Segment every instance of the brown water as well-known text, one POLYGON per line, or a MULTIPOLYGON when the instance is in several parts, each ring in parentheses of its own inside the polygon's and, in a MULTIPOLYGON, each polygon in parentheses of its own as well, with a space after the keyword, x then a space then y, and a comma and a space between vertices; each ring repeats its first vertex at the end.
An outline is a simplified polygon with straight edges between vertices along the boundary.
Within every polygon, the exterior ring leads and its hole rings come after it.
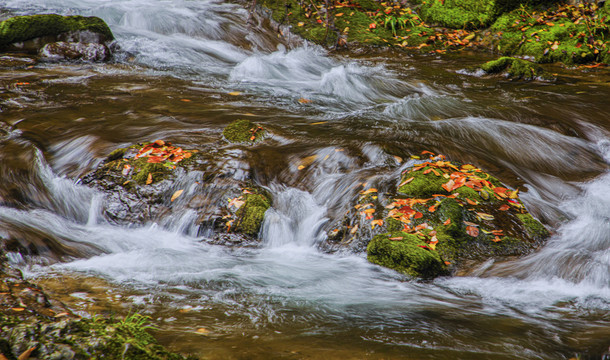
POLYGON ((31 63, 21 58, 0 60, 0 235, 20 242, 38 255, 24 257, 11 252, 11 260, 76 311, 124 315, 135 310, 151 316, 159 340, 173 349, 213 359, 271 358, 554 359, 577 356, 599 358, 610 344, 610 210, 608 70, 558 71, 558 83, 523 83, 476 76, 462 70, 483 60, 480 55, 408 57, 401 53, 364 56, 331 55, 313 46, 284 49, 267 30, 247 27, 247 14, 236 5, 202 1, 110 1, 101 5, 91 1, 16 1, 5 5, 14 13, 60 12, 102 16, 111 26, 122 49, 114 64, 71 64, 31 63), (420 284, 366 262, 363 254, 326 254, 317 247, 334 220, 341 216, 364 182, 388 190, 410 155, 425 150, 446 154, 453 160, 476 163, 520 191, 529 210, 555 232, 551 240, 530 257, 486 264, 461 277, 420 284), (111 150, 128 144, 162 138, 190 149, 217 142, 224 125, 244 116, 257 121, 275 135, 254 149, 220 143, 221 152, 238 155, 232 177, 249 176, 274 194, 273 209, 268 211, 260 249, 230 249, 205 243, 188 212, 173 215, 161 224, 115 226, 102 217, 107 204, 98 193, 79 184, 77 179, 97 166, 111 150), (316 160, 304 170, 297 170, 301 160, 316 154, 316 160))

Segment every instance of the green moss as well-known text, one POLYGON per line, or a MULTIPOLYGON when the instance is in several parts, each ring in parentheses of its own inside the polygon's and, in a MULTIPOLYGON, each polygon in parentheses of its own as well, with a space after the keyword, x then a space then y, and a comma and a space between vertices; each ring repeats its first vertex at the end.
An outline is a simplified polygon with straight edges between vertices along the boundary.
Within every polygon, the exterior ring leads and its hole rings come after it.
POLYGON ((169 175, 171 171, 165 166, 161 163, 148 163, 145 158, 141 158, 133 161, 132 164, 133 164, 135 172, 131 179, 140 185, 144 185, 148 179, 149 173, 151 175, 153 182, 157 182, 165 178, 169 175))
POLYGON ((225 127, 223 131, 223 135, 229 142, 234 143, 255 143, 263 140, 265 136, 265 131, 257 128, 260 126, 248 120, 236 120, 231 123, 225 127), (251 139, 253 135, 255 137, 252 141, 251 139))
POLYGON ((398 188, 398 192, 411 197, 420 198, 427 198, 434 194, 449 194, 446 190, 442 188, 442 185, 448 181, 448 180, 441 176, 437 176, 431 172, 427 174, 423 173, 426 168, 416 171, 407 172, 401 180, 401 182, 412 177, 414 179, 398 188))
POLYGON ((269 199, 265 196, 260 194, 245 194, 245 202, 239 209, 236 214, 237 218, 236 231, 252 236, 258 235, 261 226, 264 219, 265 213, 271 204, 269 199))
POLYGON ((127 150, 126 148, 120 148, 111 152, 108 156, 106 160, 108 162, 114 161, 117 160, 122 159, 124 155, 127 150))
POLYGON ((367 247, 367 259, 372 263, 393 269, 404 274, 415 277, 428 278, 432 278, 440 275, 446 272, 446 268, 437 252, 423 247, 427 247, 427 244, 414 235, 401 232, 396 232, 377 235, 369 243, 367 247), (390 240, 389 237, 402 237, 404 240, 390 240))
POLYGON ((547 77, 542 67, 534 63, 524 60, 512 57, 500 57, 499 59, 493 60, 481 65, 481 69, 490 74, 494 74, 506 72, 509 77, 513 79, 533 80, 533 79, 541 77, 547 77))
POLYGON ((403 226, 403 225, 399 220, 392 218, 387 218, 385 222, 386 223, 386 227, 389 232, 399 231, 402 230, 403 226))
POLYGON ((0 48, 16 42, 21 42, 40 37, 49 36, 56 36, 64 33, 87 30, 102 35, 105 41, 114 39, 112 32, 104 21, 97 17, 69 16, 63 16, 52 14, 46 14, 42 15, 20 16, 8 19, 0 23, 0 48))
POLYGON ((488 26, 492 23, 499 11, 496 7, 495 1, 491 0, 445 0, 444 3, 439 0, 433 0, 423 4, 420 10, 421 15, 424 20, 430 23, 435 23, 445 27, 457 29, 475 29, 488 26))
POLYGON ((549 236, 549 232, 538 220, 534 219, 532 215, 528 213, 523 214, 517 214, 517 216, 530 236, 534 238, 544 238, 549 236))

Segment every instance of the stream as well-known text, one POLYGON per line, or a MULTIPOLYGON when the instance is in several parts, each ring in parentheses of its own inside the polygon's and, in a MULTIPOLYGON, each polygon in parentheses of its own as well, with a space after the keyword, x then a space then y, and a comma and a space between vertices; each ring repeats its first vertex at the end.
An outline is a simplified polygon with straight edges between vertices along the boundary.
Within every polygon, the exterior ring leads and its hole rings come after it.
POLYGON ((539 359, 600 358, 610 345, 610 133, 609 71, 558 71, 558 83, 518 82, 479 76, 463 70, 492 58, 485 54, 413 55, 392 51, 353 55, 332 52, 294 39, 279 39, 275 30, 237 4, 206 0, 1 0, 0 20, 17 15, 47 13, 99 16, 109 24, 120 48, 113 63, 31 63, 24 57, 8 59, 26 64, 16 68, 1 65, 8 57, 0 57, 0 237, 15 239, 35 253, 27 257, 11 251, 8 258, 32 280, 86 317, 88 312, 125 315, 136 311, 151 317, 154 336, 171 349, 209 359, 363 359, 539 359), (553 232, 547 243, 528 257, 488 262, 461 276, 419 282, 367 262, 365 253, 339 252, 330 254, 319 248, 331 223, 341 217, 365 182, 388 191, 411 156, 426 150, 447 155, 452 160, 476 164, 519 191, 529 211, 553 232), (231 166, 234 179, 249 177, 273 195, 272 208, 267 212, 258 247, 229 247, 210 244, 195 225, 192 212, 175 213, 158 223, 116 225, 102 217, 107 204, 102 194, 81 184, 79 178, 96 168, 113 149, 162 138, 189 149, 218 141, 225 125, 242 117, 260 123, 274 135, 264 143, 251 148, 224 143, 225 150, 247 159, 231 166), (301 160, 316 155, 314 163, 304 169, 297 168, 301 160))

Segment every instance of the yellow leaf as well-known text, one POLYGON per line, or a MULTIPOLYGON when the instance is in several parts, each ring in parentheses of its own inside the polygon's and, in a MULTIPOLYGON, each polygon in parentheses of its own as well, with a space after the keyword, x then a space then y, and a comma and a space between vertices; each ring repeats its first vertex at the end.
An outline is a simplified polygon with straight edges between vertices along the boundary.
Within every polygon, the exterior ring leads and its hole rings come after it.
POLYGON ((338 17, 342 16, 345 14, 343 13, 339 13, 334 16, 338 17))
POLYGON ((235 92, 229 92, 228 95, 236 96, 241 95, 241 92, 237 91, 233 91, 235 92))
POLYGON ((476 167, 470 164, 465 164, 464 166, 463 164, 461 168, 465 170, 472 170, 476 169, 476 167))
POLYGON ((371 214, 375 212, 375 209, 367 209, 363 211, 365 214, 371 214))
POLYGON ((180 189, 181 190, 178 190, 173 194, 171 198, 171 202, 172 202, 182 195, 182 194, 184 190, 180 189))
POLYGON ((382 219, 377 219, 379 220, 372 220, 371 223, 371 228, 374 229, 377 224, 377 226, 381 226, 385 223, 384 222, 382 219))
POLYGON ((152 177, 152 173, 149 173, 146 181, 146 185, 148 185, 152 183, 153 181, 152 177))
POLYGON ((198 328, 196 331, 196 333, 200 334, 205 335, 209 334, 210 331, 204 328, 198 328))
POLYGON ((360 193, 363 195, 366 195, 371 193, 375 193, 378 192, 376 188, 370 188, 360 193))
POLYGON ((520 190, 517 190, 510 192, 508 197, 511 199, 516 199, 518 196, 518 191, 520 190))
POLYGON ((300 27, 304 26, 306 24, 303 22, 298 22, 297 26, 298 25, 300 27))
POLYGON ((306 167, 303 165, 299 165, 298 168, 298 170, 302 170, 306 167))
POLYGON ((356 233, 358 230, 358 225, 356 224, 350 231, 350 232, 352 235, 356 233))
POLYGON ((311 125, 319 125, 324 124, 329 122, 327 121, 323 121, 319 122, 315 122, 310 124, 311 125))
POLYGON ((477 215, 483 220, 493 220, 494 218, 494 216, 490 214, 477 212, 477 215))
POLYGON ((299 164, 298 169, 301 170, 310 165, 317 159, 317 155, 313 155, 302 159, 299 164))

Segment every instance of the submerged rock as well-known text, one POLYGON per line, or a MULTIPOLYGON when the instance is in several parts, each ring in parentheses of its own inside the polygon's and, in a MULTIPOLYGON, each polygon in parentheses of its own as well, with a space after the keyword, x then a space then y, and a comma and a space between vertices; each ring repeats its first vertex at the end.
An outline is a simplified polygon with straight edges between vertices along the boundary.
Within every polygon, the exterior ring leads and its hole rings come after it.
POLYGON ((404 171, 394 194, 384 200, 379 199, 376 188, 363 191, 355 208, 364 222, 360 223, 360 230, 351 221, 351 230, 343 229, 338 231, 339 236, 347 237, 358 233, 361 237, 371 239, 366 248, 368 259, 372 262, 415 277, 429 278, 461 270, 474 263, 481 263, 491 258, 511 256, 521 256, 529 253, 539 246, 550 235, 546 228, 528 213, 518 195, 518 190, 510 190, 497 179, 472 165, 461 165, 445 160, 442 155, 431 155, 429 160, 413 166, 404 171))
POLYGON ((269 133, 259 125, 244 119, 231 122, 223 131, 223 135, 226 140, 232 143, 237 143, 254 144, 262 141, 269 133))
POLYGON ((69 60, 80 59, 90 61, 100 61, 107 60, 110 56, 110 51, 107 45, 115 38, 107 24, 101 19, 97 17, 69 16, 62 16, 54 14, 44 14, 42 15, 18 16, 0 22, 0 50, 7 51, 16 51, 30 53, 39 53, 48 60, 65 59, 69 60))

